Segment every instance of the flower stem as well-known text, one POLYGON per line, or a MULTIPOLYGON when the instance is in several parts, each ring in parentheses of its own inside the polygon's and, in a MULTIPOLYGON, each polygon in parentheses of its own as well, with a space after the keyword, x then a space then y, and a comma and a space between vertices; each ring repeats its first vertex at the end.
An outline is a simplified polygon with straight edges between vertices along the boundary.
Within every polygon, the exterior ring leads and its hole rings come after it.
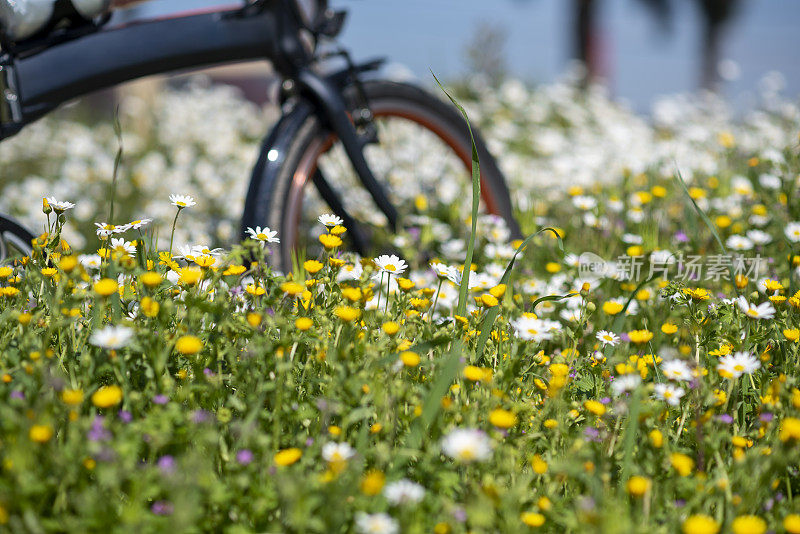
POLYGON ((170 240, 169 251, 169 261, 171 261, 172 257, 172 252, 174 236, 177 220, 182 208, 178 206, 178 210, 173 221, 170 240))

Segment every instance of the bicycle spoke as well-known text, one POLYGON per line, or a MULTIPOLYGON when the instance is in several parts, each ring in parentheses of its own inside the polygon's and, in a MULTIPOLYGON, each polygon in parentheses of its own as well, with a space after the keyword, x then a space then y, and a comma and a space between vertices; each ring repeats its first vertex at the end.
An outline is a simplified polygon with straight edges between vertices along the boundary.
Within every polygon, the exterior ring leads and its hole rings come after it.
POLYGON ((365 255, 368 249, 365 236, 360 226, 352 216, 346 211, 342 199, 325 178, 318 167, 311 179, 323 200, 327 203, 331 210, 344 221, 344 225, 348 230, 347 234, 352 241, 355 249, 361 255, 365 255))

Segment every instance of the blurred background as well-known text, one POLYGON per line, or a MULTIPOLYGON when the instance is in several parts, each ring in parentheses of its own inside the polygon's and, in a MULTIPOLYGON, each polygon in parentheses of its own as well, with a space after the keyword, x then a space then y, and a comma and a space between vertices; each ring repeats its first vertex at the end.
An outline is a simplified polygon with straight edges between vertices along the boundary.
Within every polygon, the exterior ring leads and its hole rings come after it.
MULTIPOLYGON (((509 75, 534 84, 551 82, 563 74, 574 58, 587 60, 595 76, 604 78, 614 97, 627 101, 636 111, 647 111, 655 96, 690 91, 704 86, 718 90, 738 105, 748 107, 755 103, 759 82, 773 70, 783 75, 771 78, 771 83, 783 84, 786 94, 800 94, 800 1, 791 0, 405 0, 332 0, 332 6, 350 9, 350 18, 341 41, 361 58, 384 55, 409 68, 415 76, 429 81, 429 69, 449 79, 460 78, 480 70, 509 75)), ((120 16, 125 18, 162 15, 174 11, 220 5, 220 0, 154 0, 120 16)))

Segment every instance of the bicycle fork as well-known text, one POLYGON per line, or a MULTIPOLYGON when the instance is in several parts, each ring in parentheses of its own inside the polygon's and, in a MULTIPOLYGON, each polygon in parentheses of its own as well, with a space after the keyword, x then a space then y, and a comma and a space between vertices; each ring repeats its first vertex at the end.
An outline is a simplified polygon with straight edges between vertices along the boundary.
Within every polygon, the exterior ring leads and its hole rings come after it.
MULTIPOLYGON (((386 190, 376 178, 369 166, 364 156, 364 144, 360 138, 356 129, 348 114, 347 107, 340 88, 330 80, 318 75, 307 68, 299 69, 295 78, 300 90, 313 99, 323 113, 330 127, 340 140, 354 170, 360 181, 370 194, 376 205, 386 217, 392 230, 396 231, 399 226, 399 216, 397 210, 390 200, 386 190)), ((317 180, 324 181, 324 177, 318 176, 317 180)))

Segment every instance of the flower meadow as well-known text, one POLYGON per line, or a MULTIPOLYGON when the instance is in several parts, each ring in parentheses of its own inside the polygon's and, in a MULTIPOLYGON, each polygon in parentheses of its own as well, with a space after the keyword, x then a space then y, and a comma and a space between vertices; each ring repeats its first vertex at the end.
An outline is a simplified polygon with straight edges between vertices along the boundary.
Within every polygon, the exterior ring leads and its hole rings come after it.
MULTIPOLYGON (((30 256, 9 258, 0 270, 0 528, 14 532, 157 531, 394 533, 527 532, 800 533, 800 283, 800 112, 797 106, 768 93, 763 106, 746 117, 728 117, 717 101, 672 100, 648 124, 609 102, 597 88, 582 96, 567 84, 533 91, 510 81, 495 94, 479 85, 466 88, 468 109, 501 151, 527 240, 513 242, 502 220, 476 212, 467 221, 442 220, 437 199, 415 199, 410 229, 374 258, 358 257, 345 249, 347 230, 335 215, 319 213, 319 250, 283 273, 274 262, 278 233, 263 227, 247 229, 248 240, 226 249, 211 247, 219 237, 199 223, 208 205, 223 206, 225 199, 184 188, 146 196, 152 211, 127 213, 146 204, 122 202, 115 219, 101 199, 68 194, 70 177, 21 207, 43 229, 30 256), (540 189, 548 177, 569 187, 540 189)), ((82 170, 114 153, 96 144, 78 156, 82 170)), ((28 149, 9 168, 48 167, 28 149)), ((190 149, 173 175, 190 174, 199 152, 190 149)), ((136 175, 165 187, 135 155, 136 175)))

